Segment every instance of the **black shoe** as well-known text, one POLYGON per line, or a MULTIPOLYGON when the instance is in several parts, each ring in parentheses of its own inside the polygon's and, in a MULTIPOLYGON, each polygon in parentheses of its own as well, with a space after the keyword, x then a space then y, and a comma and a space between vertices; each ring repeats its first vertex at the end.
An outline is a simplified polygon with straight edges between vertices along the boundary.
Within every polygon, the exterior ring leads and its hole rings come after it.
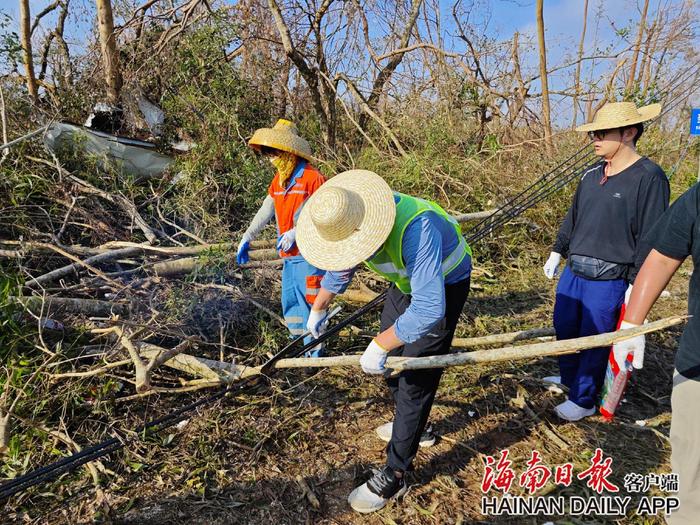
POLYGON ((381 469, 373 469, 373 475, 367 482, 353 490, 348 498, 348 502, 355 511, 362 513, 370 513, 378 510, 384 507, 390 499, 404 495, 407 490, 404 477, 399 478, 394 475, 394 471, 388 465, 381 469))
POLYGON ((405 487, 405 481, 403 476, 399 478, 394 474, 394 470, 387 465, 381 469, 373 469, 373 475, 367 482, 368 489, 375 494, 384 498, 389 499, 392 497, 405 487))

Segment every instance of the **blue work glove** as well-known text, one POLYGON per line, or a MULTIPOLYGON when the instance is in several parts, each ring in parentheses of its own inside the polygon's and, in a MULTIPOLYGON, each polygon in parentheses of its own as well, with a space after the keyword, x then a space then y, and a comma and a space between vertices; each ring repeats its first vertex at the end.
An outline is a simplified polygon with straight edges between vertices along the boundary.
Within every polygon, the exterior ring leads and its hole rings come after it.
POLYGON ((291 250, 295 243, 295 230, 296 229, 292 228, 280 236, 280 237, 277 243, 277 249, 282 251, 287 252, 291 250))
POLYGON ((370 374, 383 374, 385 370, 385 366, 388 355, 388 351, 383 348, 373 339, 366 349, 360 359, 360 364, 364 372, 370 374))
POLYGON ((240 264, 245 264, 249 262, 249 258, 250 240, 244 236, 241 241, 238 248, 236 259, 237 264, 242 265, 240 264))

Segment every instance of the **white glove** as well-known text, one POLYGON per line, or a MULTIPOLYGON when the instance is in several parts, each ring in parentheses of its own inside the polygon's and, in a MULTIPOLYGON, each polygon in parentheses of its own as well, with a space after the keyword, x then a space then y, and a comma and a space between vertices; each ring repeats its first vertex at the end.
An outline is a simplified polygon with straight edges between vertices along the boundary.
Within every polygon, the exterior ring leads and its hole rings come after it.
POLYGON ((282 234, 277 243, 277 249, 286 252, 290 250, 295 243, 295 229, 293 228, 282 234))
POLYGON ((315 310, 312 308, 310 312, 309 317, 307 323, 307 330, 311 332, 312 336, 317 339, 326 331, 328 323, 327 314, 327 309, 319 310, 315 310))
POLYGON ((360 359, 360 364, 364 372, 370 374, 381 374, 385 371, 384 367, 389 353, 384 349, 373 339, 366 349, 360 359))
POLYGON ((628 304, 632 293, 633 288, 633 284, 629 284, 627 289, 625 293, 624 304, 626 305, 628 304))
POLYGON ((549 279, 553 279, 559 272, 558 268, 561 261, 561 254, 555 252, 551 252, 549 257, 543 268, 544 274, 549 279))
MULTIPOLYGON (((614 358, 622 371, 625 367, 625 362, 629 353, 633 353, 633 359, 632 364, 635 369, 639 369, 643 368, 645 341, 645 335, 640 335, 614 344, 613 347, 614 358)), ((635 324, 624 321, 621 322, 620 330, 622 330, 639 326, 635 324)))

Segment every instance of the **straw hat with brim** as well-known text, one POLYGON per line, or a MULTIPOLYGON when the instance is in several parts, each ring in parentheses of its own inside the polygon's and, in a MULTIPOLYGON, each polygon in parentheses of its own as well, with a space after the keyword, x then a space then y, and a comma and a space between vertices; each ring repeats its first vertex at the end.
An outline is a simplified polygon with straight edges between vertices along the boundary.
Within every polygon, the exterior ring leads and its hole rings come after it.
POLYGON ((387 183, 377 174, 367 170, 350 170, 337 175, 326 182, 308 199, 299 216, 296 228, 296 242, 303 257, 312 265, 324 270, 342 270, 352 268, 371 257, 387 239, 393 227, 396 214, 396 210, 393 193, 387 183))
POLYGON ((268 147, 283 151, 292 153, 306 160, 311 160, 312 156, 311 149, 307 141, 298 135, 298 131, 295 125, 291 121, 284 119, 279 119, 275 125, 271 128, 263 128, 256 130, 249 142, 249 146, 258 151, 263 147, 268 147))
POLYGON ((660 114, 661 110, 661 104, 657 103, 652 104, 638 108, 631 102, 615 102, 606 104, 595 114, 593 122, 576 127, 576 131, 584 132, 619 128, 641 123, 654 118, 660 114))

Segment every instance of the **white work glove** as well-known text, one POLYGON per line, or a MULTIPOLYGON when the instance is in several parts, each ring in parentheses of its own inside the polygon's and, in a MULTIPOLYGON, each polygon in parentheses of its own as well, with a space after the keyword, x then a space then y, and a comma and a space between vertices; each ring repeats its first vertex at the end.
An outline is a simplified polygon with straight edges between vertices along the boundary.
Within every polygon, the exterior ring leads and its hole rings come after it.
POLYGON ((624 302, 625 306, 628 305, 632 292, 633 288, 633 284, 629 284, 625 294, 624 302))
POLYGON ((313 337, 317 339, 326 331, 328 323, 328 317, 326 309, 320 310, 315 310, 312 308, 310 312, 309 317, 307 323, 307 330, 311 333, 313 337))
MULTIPOLYGON (((633 359, 632 364, 635 369, 643 369, 645 342, 645 335, 640 335, 614 344, 613 349, 614 357, 621 370, 625 370, 625 362, 629 353, 633 353, 633 359)), ((624 321, 622 321, 619 329, 622 330, 639 326, 635 324, 624 321)))
POLYGON ((295 243, 295 230, 296 229, 292 228, 280 236, 280 237, 277 243, 277 249, 286 252, 290 250, 295 243))
POLYGON ((360 364, 364 372, 370 374, 383 374, 385 370, 384 366, 385 366, 388 355, 388 351, 384 349, 373 339, 366 349, 360 359, 360 364))
POLYGON ((543 268, 544 274, 548 279, 553 279, 559 272, 558 268, 561 261, 561 254, 555 252, 551 252, 550 255, 543 268))

